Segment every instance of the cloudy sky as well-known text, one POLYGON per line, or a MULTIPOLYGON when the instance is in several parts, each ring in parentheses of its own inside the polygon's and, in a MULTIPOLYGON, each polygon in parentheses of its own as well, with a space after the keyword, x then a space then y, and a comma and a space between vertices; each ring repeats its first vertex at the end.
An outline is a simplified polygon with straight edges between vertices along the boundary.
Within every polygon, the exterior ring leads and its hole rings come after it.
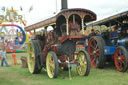
MULTIPOLYGON (((24 15, 25 15, 25 19, 27 20, 27 25, 28 25, 35 22, 42 20, 51 16, 55 15, 54 12, 56 12, 56 0, 0 0, 0 7, 2 8, 4 6, 9 9, 9 8, 13 7, 14 9, 19 10, 18 12, 24 15), (33 8, 33 10, 29 12, 29 10, 32 6, 33 8), (21 6, 23 10, 21 11, 20 12, 20 8, 21 6)), ((97 15, 97 19, 99 20, 107 17, 120 12, 128 10, 128 4, 127 6, 128 0, 68 0, 68 8, 82 8, 89 9, 96 13, 97 15)), ((61 0, 57 0, 57 8, 58 12, 60 11, 61 7, 61 0)))

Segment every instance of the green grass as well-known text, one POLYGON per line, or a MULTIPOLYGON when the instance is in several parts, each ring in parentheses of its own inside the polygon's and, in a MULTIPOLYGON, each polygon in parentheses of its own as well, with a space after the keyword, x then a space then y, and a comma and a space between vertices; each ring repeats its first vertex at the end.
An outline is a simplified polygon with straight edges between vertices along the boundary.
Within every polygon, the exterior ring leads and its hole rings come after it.
POLYGON ((49 79, 46 72, 42 71, 40 74, 30 74, 27 68, 22 68, 21 65, 20 57, 23 55, 27 55, 19 53, 15 55, 17 55, 18 65, 16 66, 10 65, 12 64, 11 55, 12 54, 8 54, 8 62, 10 66, 11 67, 0 67, 0 85, 128 85, 128 72, 122 73, 117 71, 114 65, 112 64, 108 65, 103 69, 93 69, 92 67, 90 73, 88 77, 84 77, 78 76, 75 70, 75 68, 72 69, 72 80, 69 80, 68 76, 68 72, 60 70, 58 78, 54 79, 49 79))

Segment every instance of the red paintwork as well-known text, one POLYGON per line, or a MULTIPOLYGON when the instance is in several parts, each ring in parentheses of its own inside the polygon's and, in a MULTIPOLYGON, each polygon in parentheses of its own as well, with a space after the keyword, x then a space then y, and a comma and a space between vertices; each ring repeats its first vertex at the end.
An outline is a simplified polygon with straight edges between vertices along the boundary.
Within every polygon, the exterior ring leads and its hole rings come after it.
POLYGON ((17 51, 15 50, 6 50, 7 53, 15 53, 17 51))
MULTIPOLYGON (((71 29, 70 32, 70 34, 72 34, 67 36, 66 34, 62 34, 62 36, 58 37, 57 42, 56 39, 56 33, 53 31, 48 32, 46 38, 45 43, 44 41, 40 42, 43 49, 43 56, 46 56, 42 58, 44 58, 43 61, 45 64, 46 62, 46 58, 47 54, 50 50, 55 52, 58 57, 58 58, 62 63, 63 61, 63 63, 59 65, 64 66, 69 63, 64 62, 67 60, 68 62, 68 56, 62 55, 64 56, 59 56, 59 52, 58 51, 57 46, 65 41, 65 40, 70 39, 71 39, 75 42, 76 42, 86 36, 81 35, 79 32, 76 34, 73 33, 71 29)), ((84 50, 84 45, 78 45, 80 44, 76 45, 77 51, 84 50), (79 49, 80 48, 82 49, 79 49)), ((74 55, 73 55, 71 56, 70 57, 70 61, 74 60, 74 55)), ((74 54, 78 54, 78 52, 74 52, 74 54)), ((79 28, 77 31, 78 31, 81 29, 79 28)), ((72 25, 75 26, 75 25, 76 24, 72 25)))
POLYGON ((85 49, 84 45, 79 44, 77 45, 76 46, 76 52, 75 50, 74 54, 78 54, 79 51, 84 50, 85 50, 85 49))
POLYGON ((98 47, 96 50, 95 48, 97 45, 96 40, 92 38, 90 41, 90 43, 88 45, 88 53, 90 57, 91 62, 91 66, 95 68, 97 67, 96 61, 94 57, 95 55, 97 59, 99 57, 99 53, 98 49, 99 51, 98 47), (93 53, 96 52, 95 54, 93 53))
POLYGON ((126 62, 125 57, 124 52, 123 52, 121 48, 117 48, 117 50, 115 52, 114 57, 114 61, 115 65, 118 70, 118 71, 122 72, 122 69, 125 68, 125 60, 126 62), (122 51, 123 53, 121 53, 122 51))
MULTIPOLYGON (((59 56, 58 59, 60 59, 62 62, 69 59, 68 58, 68 56, 64 55, 63 56, 59 56)), ((72 57, 69 57, 70 59, 69 58, 70 61, 74 59, 74 55, 70 56, 72 57)))

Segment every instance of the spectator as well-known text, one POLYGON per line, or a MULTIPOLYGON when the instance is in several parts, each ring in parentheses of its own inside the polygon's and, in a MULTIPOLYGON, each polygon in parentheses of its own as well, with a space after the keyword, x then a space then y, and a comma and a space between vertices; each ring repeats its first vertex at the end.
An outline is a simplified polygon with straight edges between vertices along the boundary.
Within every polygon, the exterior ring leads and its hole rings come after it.
POLYGON ((96 31, 93 29, 92 29, 90 34, 88 36, 88 41, 92 36, 96 36, 96 31))
POLYGON ((1 62, 1 67, 3 67, 4 62, 7 67, 8 65, 6 58, 7 57, 5 48, 3 48, 1 52, 2 59, 1 62))
POLYGON ((2 51, 0 47, 0 60, 2 58, 1 53, 2 51))

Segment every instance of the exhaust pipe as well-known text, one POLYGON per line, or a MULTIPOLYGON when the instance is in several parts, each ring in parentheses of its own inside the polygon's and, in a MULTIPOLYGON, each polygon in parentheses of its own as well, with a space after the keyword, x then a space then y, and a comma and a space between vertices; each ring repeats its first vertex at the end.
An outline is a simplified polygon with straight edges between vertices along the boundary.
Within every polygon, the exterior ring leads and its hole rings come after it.
POLYGON ((61 10, 68 9, 68 5, 67 0, 61 0, 61 10))

